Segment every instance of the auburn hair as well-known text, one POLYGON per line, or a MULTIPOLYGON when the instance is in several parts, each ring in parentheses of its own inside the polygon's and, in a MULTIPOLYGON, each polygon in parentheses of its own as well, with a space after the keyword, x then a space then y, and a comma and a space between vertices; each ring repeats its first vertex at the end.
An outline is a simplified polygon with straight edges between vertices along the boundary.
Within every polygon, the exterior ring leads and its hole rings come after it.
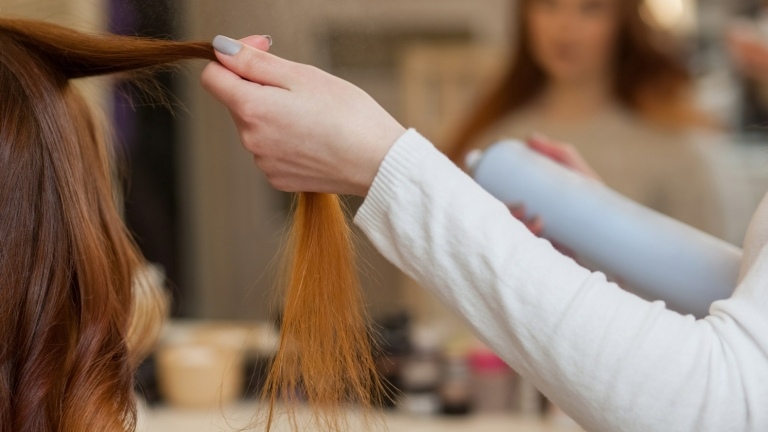
MULTIPOLYGON (((685 65, 667 48, 663 47, 660 32, 650 25, 642 13, 644 0, 617 0, 619 23, 613 65, 613 95, 617 101, 649 122, 667 129, 678 129, 690 127, 717 127, 715 120, 695 108, 691 100, 692 78, 685 65)), ((485 96, 471 116, 460 128, 453 143, 448 147, 448 155, 455 161, 463 160, 474 140, 503 117, 522 108, 536 98, 546 87, 548 78, 546 72, 538 63, 533 53, 528 18, 530 7, 535 0, 521 0, 516 3, 514 32, 517 48, 500 80, 485 96)))
MULTIPOLYGON (((136 416, 132 377, 138 364, 151 347, 165 313, 165 298, 160 289, 141 276, 145 263, 118 212, 110 153, 104 126, 98 123, 73 83, 75 79, 112 74, 130 75, 187 59, 216 60, 210 43, 169 41, 104 34, 94 35, 39 21, 3 18, 0 25, 0 256, 0 432, 37 432, 134 431, 136 416)), ((373 364, 369 331, 355 271, 348 226, 337 196, 301 193, 293 227, 293 240, 282 324, 282 343, 265 389, 270 411, 300 384, 314 407, 333 408, 353 400, 369 407, 380 385, 373 364)))

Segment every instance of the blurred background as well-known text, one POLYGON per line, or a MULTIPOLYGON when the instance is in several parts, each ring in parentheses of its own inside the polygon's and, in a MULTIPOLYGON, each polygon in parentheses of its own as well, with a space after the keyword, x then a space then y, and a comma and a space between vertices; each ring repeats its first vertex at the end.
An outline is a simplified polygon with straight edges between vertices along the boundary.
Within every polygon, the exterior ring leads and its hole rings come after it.
MULTIPOLYGON (((729 44, 736 37, 768 40, 768 7, 760 0, 521 0, 205 0, 0 0, 0 14, 49 20, 83 30, 188 40, 208 40, 221 33, 235 38, 265 33, 274 37, 273 53, 292 60, 312 64, 361 86, 406 126, 416 128, 447 153, 459 156, 471 148, 482 148, 501 138, 525 138, 535 133, 576 145, 608 185, 635 200, 740 246, 749 219, 768 186, 768 86, 742 67, 729 44), (644 81, 618 64, 630 57, 653 79, 644 81)), ((230 116, 197 85, 201 62, 156 76, 170 106, 158 105, 132 84, 113 80, 91 83, 87 92, 114 123, 117 151, 125 168, 125 216, 145 255, 155 265, 174 299, 173 315, 157 355, 142 368, 141 392, 148 404, 144 430, 211 430, 223 401, 246 407, 274 347, 276 310, 273 296, 278 255, 290 213, 291 196, 272 190, 241 147, 230 116), (230 357, 212 357, 205 346, 236 347, 230 357), (218 377, 204 384, 204 370, 218 377), (203 407, 198 411, 177 411, 183 407, 203 407)), ((389 423, 391 430, 422 430, 479 427, 485 430, 557 430, 573 427, 556 409, 473 339, 460 320, 382 258, 360 235, 358 241, 362 278, 370 309, 385 342, 381 369, 403 393, 389 423)), ((362 201, 349 198, 350 216, 362 201)))

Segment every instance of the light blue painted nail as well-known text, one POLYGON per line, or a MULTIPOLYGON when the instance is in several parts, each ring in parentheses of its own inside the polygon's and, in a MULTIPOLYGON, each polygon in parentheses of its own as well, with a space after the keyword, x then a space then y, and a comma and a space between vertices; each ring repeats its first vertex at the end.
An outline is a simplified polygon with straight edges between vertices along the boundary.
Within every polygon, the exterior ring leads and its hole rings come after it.
POLYGON ((263 35, 262 37, 266 38, 268 40, 270 48, 273 44, 273 37, 272 39, 271 35, 263 35))
POLYGON ((214 38, 212 43, 215 50, 223 54, 231 56, 236 55, 242 48, 242 43, 225 36, 219 35, 214 38))

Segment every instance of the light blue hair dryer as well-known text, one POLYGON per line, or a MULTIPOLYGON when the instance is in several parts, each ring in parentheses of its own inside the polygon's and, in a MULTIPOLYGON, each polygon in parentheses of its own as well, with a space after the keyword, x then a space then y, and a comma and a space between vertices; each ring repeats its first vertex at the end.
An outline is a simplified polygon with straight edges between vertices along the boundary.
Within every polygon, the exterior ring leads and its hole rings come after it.
POLYGON ((466 161, 473 177, 481 186, 499 200, 508 204, 524 204, 528 213, 541 216, 544 222, 543 236, 574 251, 579 259, 591 267, 617 279, 623 287, 648 300, 664 300, 670 309, 700 317, 707 316, 711 303, 731 296, 739 276, 742 251, 736 247, 632 201, 598 182, 580 175, 537 153, 519 141, 503 141, 485 150, 470 153, 466 161))

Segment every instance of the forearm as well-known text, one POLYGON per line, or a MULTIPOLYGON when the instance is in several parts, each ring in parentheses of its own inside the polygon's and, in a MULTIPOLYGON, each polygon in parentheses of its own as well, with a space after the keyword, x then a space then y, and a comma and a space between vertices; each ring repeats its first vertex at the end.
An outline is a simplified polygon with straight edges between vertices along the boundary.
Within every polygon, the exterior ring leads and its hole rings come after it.
MULTIPOLYGON (((725 355, 711 323, 668 312, 662 303, 648 303, 619 289, 600 274, 592 274, 553 249, 550 244, 531 235, 524 226, 510 217, 505 206, 493 199, 413 132, 400 140, 384 161, 369 196, 355 219, 383 254, 464 316, 480 336, 509 363, 590 430, 700 430, 704 419, 711 428, 717 418, 701 409, 720 397, 710 396, 712 363, 724 361, 725 355)), ((720 395, 739 394, 738 368, 724 368, 735 373, 720 395)))

